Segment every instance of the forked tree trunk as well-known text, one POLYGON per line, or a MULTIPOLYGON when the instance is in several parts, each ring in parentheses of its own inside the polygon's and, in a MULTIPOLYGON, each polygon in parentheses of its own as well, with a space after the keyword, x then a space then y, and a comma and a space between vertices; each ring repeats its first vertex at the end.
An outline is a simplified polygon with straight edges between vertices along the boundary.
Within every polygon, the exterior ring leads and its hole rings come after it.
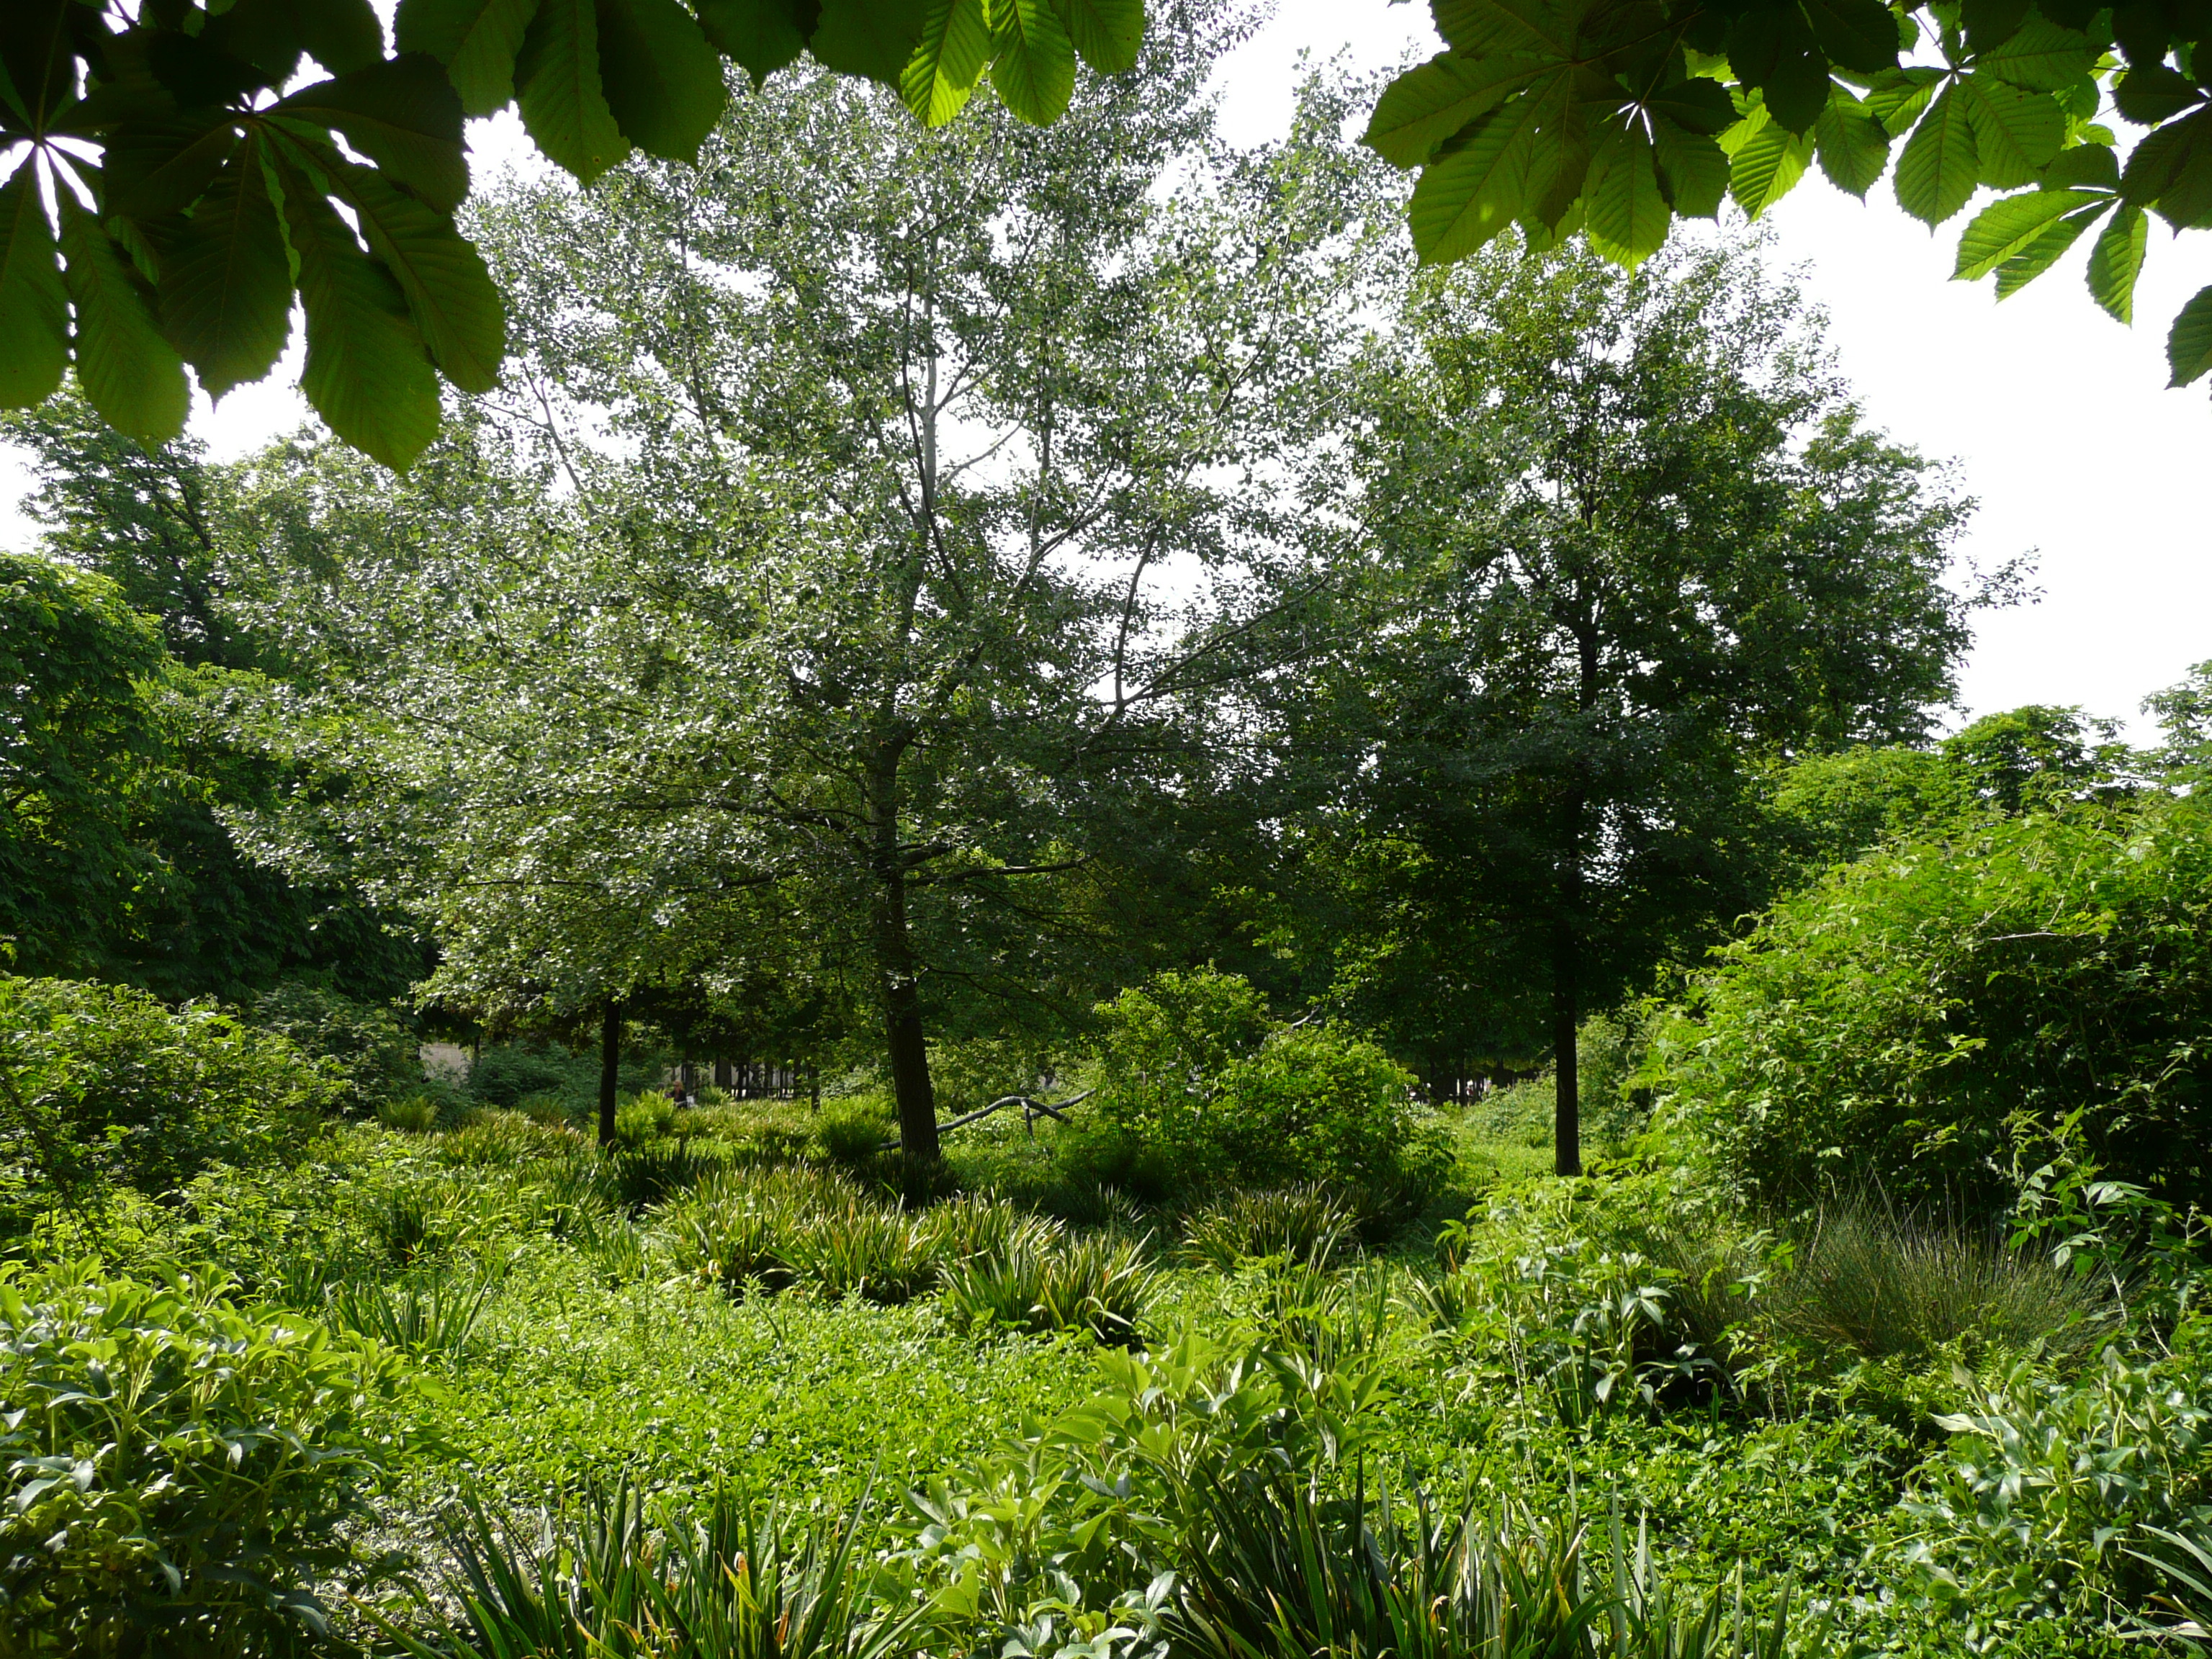
POLYGON ((604 1011, 600 1048, 598 1140, 602 1149, 613 1146, 616 1138, 616 1108, 622 1023, 622 1007, 619 1000, 609 998, 604 1011))

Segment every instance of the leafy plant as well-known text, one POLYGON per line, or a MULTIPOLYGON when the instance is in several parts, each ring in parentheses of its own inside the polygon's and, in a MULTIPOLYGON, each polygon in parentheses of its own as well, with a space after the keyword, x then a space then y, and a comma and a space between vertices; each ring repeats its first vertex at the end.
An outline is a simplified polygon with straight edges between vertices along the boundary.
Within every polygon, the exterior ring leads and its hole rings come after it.
POLYGON ((472 1337, 504 1275, 500 1270, 477 1272, 447 1272, 413 1285, 354 1279, 331 1287, 325 1304, 329 1321, 343 1328, 375 1340, 394 1351, 416 1357, 459 1354, 472 1337))
POLYGON ((385 1127, 394 1131, 416 1134, 427 1133, 434 1127, 439 1113, 439 1103, 429 1097, 416 1097, 388 1098, 375 1108, 376 1121, 385 1127))
POLYGON ((1288 1188, 1238 1193, 1198 1212, 1186 1225, 1184 1252, 1192 1259, 1227 1273, 1242 1259, 1279 1257, 1322 1267, 1328 1267, 1350 1246, 1357 1221, 1356 1213, 1337 1194, 1319 1183, 1307 1183, 1288 1188))
POLYGON ((350 1565, 340 1524, 361 1510, 360 1487, 373 1470, 362 1408, 400 1386, 398 1358, 337 1340, 313 1318, 243 1312, 224 1298, 224 1283, 168 1267, 145 1282, 106 1276, 88 1264, 33 1274, 0 1267, 0 1397, 13 1402, 0 1435, 7 1502, 0 1507, 0 1649, 31 1656, 184 1652, 238 1656, 266 1652, 328 1626, 315 1587, 350 1565))
POLYGON ((874 1096, 858 1096, 825 1103, 813 1126, 812 1142, 823 1158, 836 1164, 863 1166, 877 1158, 887 1143, 895 1138, 896 1119, 888 1103, 874 1096))
POLYGON ((907 1302, 934 1281, 938 1271, 929 1230, 902 1212, 860 1201, 796 1222, 787 1233, 781 1249, 794 1272, 832 1298, 855 1293, 870 1301, 893 1305, 907 1302))
POLYGON ((1936 1419, 1955 1437, 1948 1455, 1932 1461, 1905 1507, 1915 1529, 1905 1555, 1914 1584, 1978 1639, 2014 1636, 2032 1624, 2125 1626, 2155 1592, 2170 1591, 2179 1559, 2169 1548, 2173 1533, 2201 1534, 2212 1519, 2212 1376, 2204 1365, 2202 1328, 2194 1324, 2179 1334, 2172 1358, 2144 1364, 2108 1348, 2092 1373, 2075 1383, 2053 1380, 2023 1361, 1979 1395, 1970 1408, 1936 1419))
POLYGON ((719 1486, 696 1520, 677 1506, 653 1502, 626 1480, 610 1487, 588 1487, 573 1508, 546 1517, 538 1540, 493 1522, 479 1504, 465 1500, 441 1531, 451 1568, 438 1601, 424 1603, 438 1635, 431 1643, 385 1620, 385 1631, 416 1659, 506 1659, 522 1655, 596 1659, 601 1655, 653 1655, 654 1659, 886 1659, 898 1650, 911 1621, 885 1618, 867 1598, 865 1558, 855 1553, 866 1511, 794 1527, 771 1505, 719 1486))
POLYGON ((1133 1344, 1154 1288, 1155 1276, 1145 1264, 1139 1245, 1100 1235, 1073 1242, 1034 1233, 1013 1239, 1000 1253, 945 1262, 940 1269, 949 1304, 961 1316, 1039 1334, 1086 1329, 1104 1343, 1133 1344))

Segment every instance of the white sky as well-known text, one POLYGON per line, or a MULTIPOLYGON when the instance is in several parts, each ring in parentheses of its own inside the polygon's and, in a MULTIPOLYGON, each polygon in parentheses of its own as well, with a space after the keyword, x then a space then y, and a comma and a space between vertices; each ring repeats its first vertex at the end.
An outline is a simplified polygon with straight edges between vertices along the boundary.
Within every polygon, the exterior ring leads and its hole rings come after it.
MULTIPOLYGON (((1982 503, 1962 550, 1988 566, 2033 548, 2045 598, 2033 607, 1984 617, 1962 681, 1969 714, 2035 702, 2081 704, 2094 714, 2133 718, 2139 701, 2212 653, 2212 519, 2190 503, 2212 428, 2212 402, 2203 390, 2166 392, 2166 325, 2212 267, 2155 228, 2131 331, 2110 320, 2090 302, 2079 276, 2086 241, 2059 268, 1999 306, 1990 285, 1949 283, 1957 223, 1933 235, 1896 208, 1886 178, 1862 206, 1811 174, 1771 213, 1781 259, 1805 268, 1808 292, 1831 314, 1831 339, 1873 422, 1926 453, 1959 462, 1964 487, 1982 503)), ((1436 46, 1425 7, 1364 0, 1281 0, 1274 21, 1225 65, 1224 121, 1231 139, 1256 142, 1285 131, 1301 48, 1323 58, 1348 46, 1356 63, 1374 67, 1436 46)), ((304 418, 295 352, 268 381, 234 391, 216 412, 202 404, 192 425, 221 459, 245 453, 304 418)), ((30 547, 36 532, 20 509, 28 479, 17 456, 0 447, 0 546, 30 547)), ((514 142, 506 132, 476 135, 480 170, 514 142)))

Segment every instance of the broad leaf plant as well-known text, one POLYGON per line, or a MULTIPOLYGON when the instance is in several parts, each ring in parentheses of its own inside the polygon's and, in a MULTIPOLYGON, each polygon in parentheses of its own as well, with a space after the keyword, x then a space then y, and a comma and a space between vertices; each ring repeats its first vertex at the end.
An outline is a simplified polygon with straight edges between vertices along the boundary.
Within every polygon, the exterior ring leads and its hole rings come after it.
POLYGON ((1061 113, 1081 63, 1109 74, 1132 66, 1144 36, 1143 0, 401 0, 389 41, 371 0, 5 0, 0 6, 0 407, 27 407, 51 395, 72 362, 85 396, 115 428, 150 446, 180 433, 190 407, 185 366, 211 398, 267 374, 287 347, 296 301, 307 333, 303 391, 334 433, 380 461, 403 469, 438 431, 441 378, 465 392, 491 389, 507 347, 503 299, 454 216, 470 186, 463 123, 514 104, 538 150, 581 181, 594 179, 632 152, 691 160, 726 107, 725 57, 759 79, 809 53, 826 68, 890 83, 925 121, 949 121, 984 77, 1016 115, 1042 124, 1061 113))
MULTIPOLYGON (((1874 0, 1434 0, 1433 16, 1448 50, 1398 77, 1377 103, 1366 140, 1397 166, 1418 169, 1410 224, 1418 253, 1431 264, 1460 259, 1514 223, 1540 246, 1581 231, 1603 255, 1632 265, 1662 246, 1676 216, 1712 218, 1729 198, 1754 219, 1816 165, 1838 187, 1861 198, 1888 171, 1901 207, 1932 227, 1981 204, 1961 234, 1954 276, 1994 278, 2001 299, 2040 275, 2087 236, 2087 283, 2097 304, 2129 323, 2154 217, 2179 231, 2212 223, 2212 60, 2196 61, 2212 31, 2208 0, 1963 0, 1887 7, 1874 0)), ((2212 286, 2182 308, 2168 337, 2172 385, 2187 385, 2212 369, 2212 286)))

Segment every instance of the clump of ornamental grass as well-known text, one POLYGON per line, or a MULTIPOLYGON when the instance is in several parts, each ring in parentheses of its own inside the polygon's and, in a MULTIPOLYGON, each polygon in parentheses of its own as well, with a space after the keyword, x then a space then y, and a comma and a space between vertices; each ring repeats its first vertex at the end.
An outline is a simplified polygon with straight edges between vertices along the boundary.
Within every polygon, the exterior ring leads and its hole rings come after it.
POLYGON ((1351 1248, 1358 1218, 1351 1205, 1334 1192, 1316 1182, 1281 1189, 1238 1193, 1198 1212, 1186 1226, 1184 1252, 1191 1261, 1226 1273, 1244 1259, 1280 1258, 1325 1268, 1351 1248))

